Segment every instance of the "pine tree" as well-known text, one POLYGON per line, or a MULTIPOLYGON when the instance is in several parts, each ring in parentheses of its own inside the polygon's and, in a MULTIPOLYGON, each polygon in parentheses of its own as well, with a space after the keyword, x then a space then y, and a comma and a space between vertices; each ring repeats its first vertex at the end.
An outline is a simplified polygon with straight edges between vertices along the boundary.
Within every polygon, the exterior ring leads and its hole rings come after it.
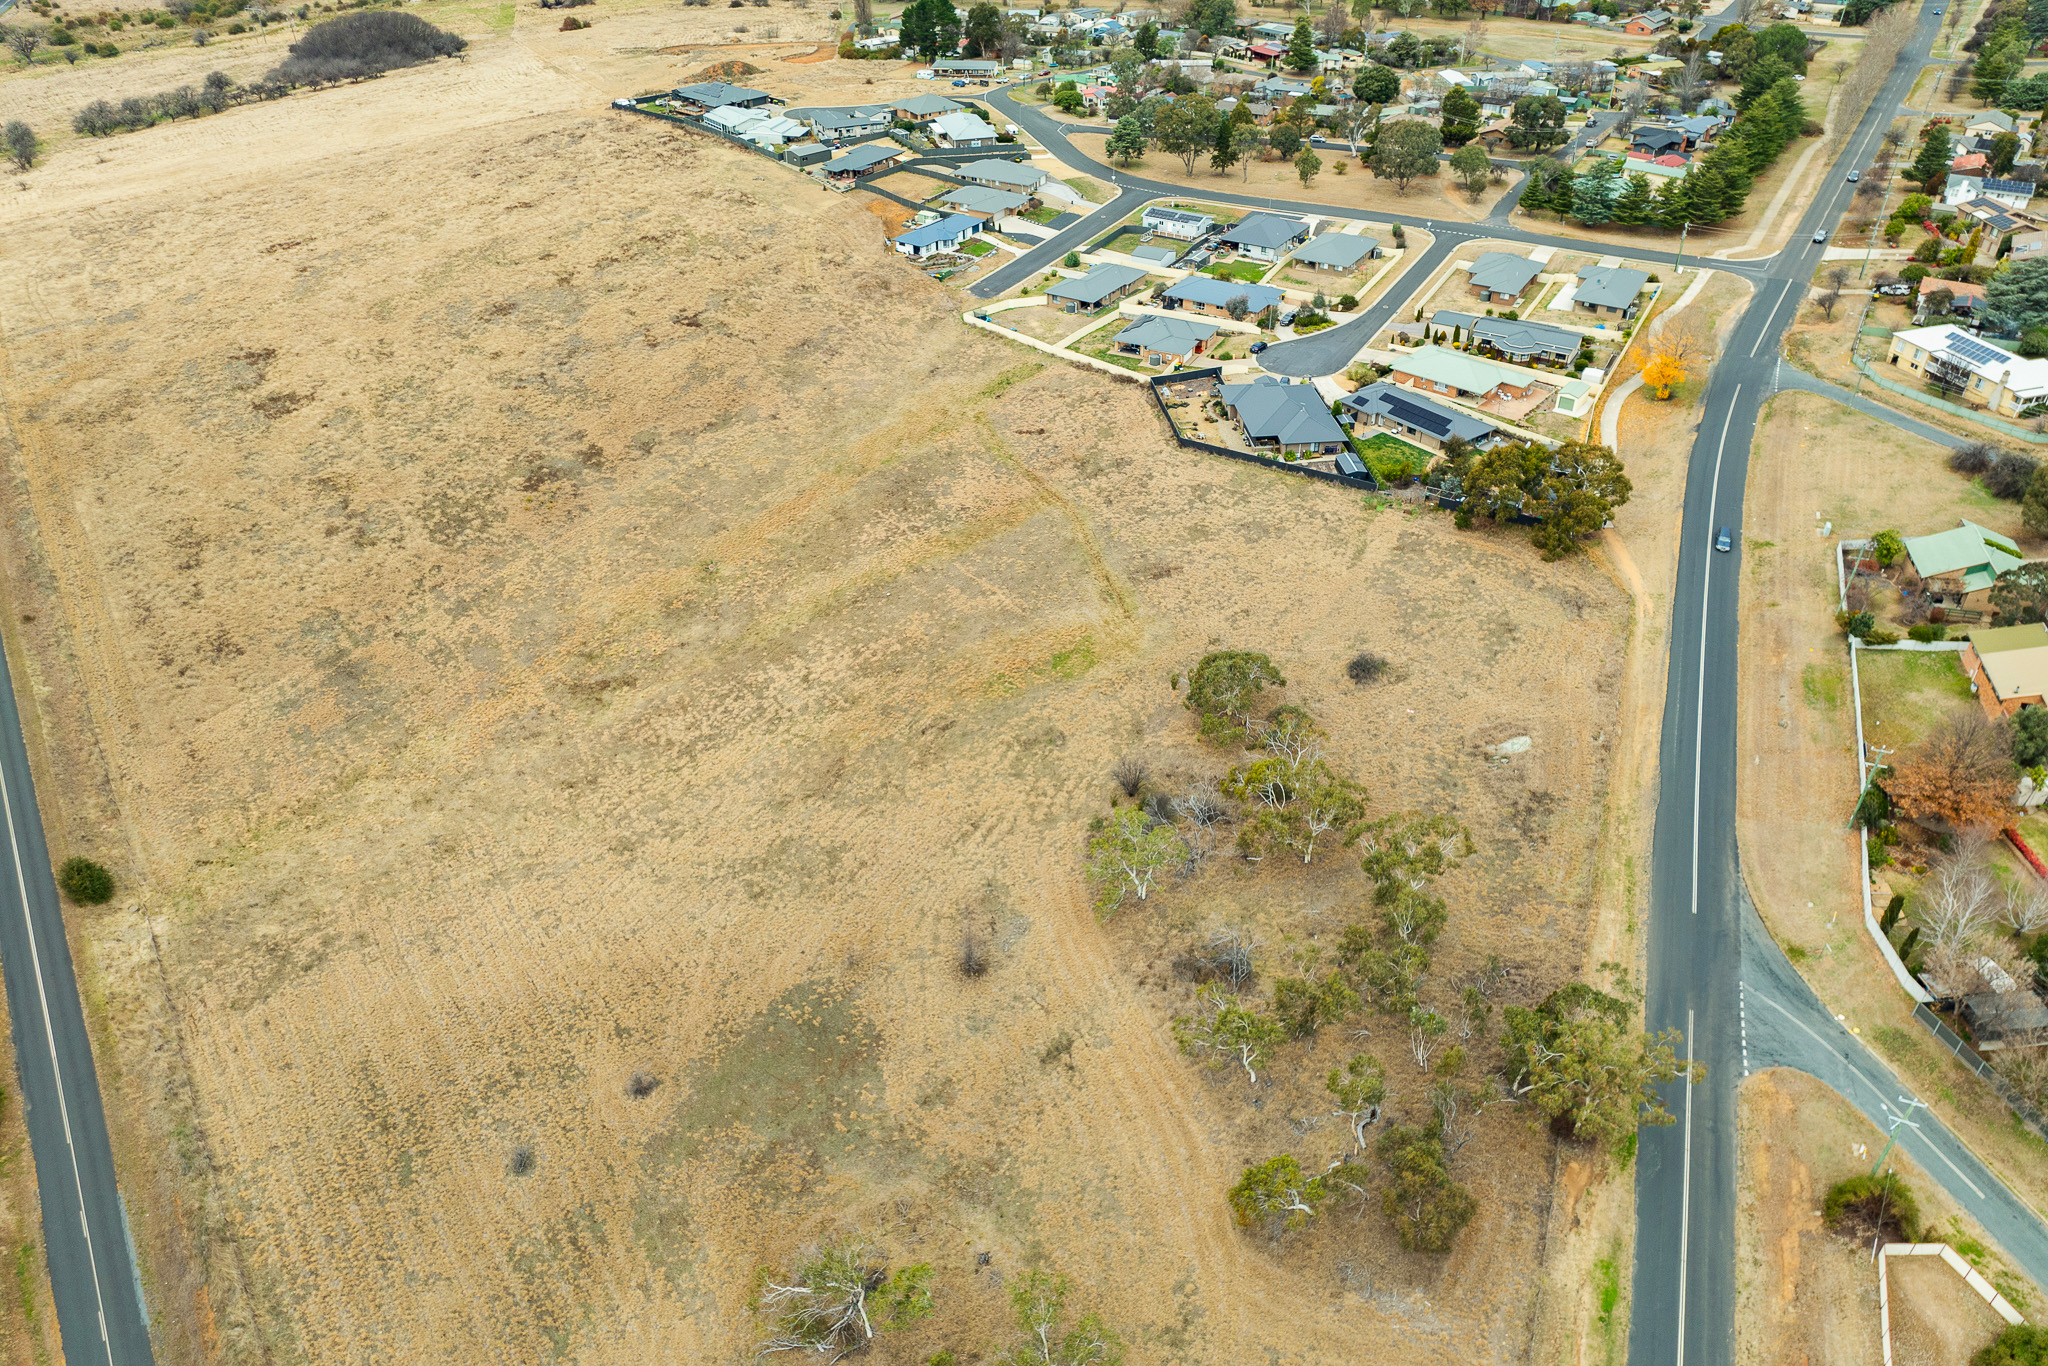
POLYGON ((1718 223, 1734 215, 1742 207, 1740 198, 1730 196, 1723 178, 1717 170, 1709 168, 1697 175, 1691 191, 1692 221, 1704 224, 1718 223))
POLYGON ((1939 192, 1946 180, 1953 157, 1953 143, 1946 129, 1937 125, 1930 125, 1924 135, 1921 149, 1908 171, 1907 178, 1920 183, 1926 193, 1931 195, 1939 192))
POLYGON ((1313 49, 1313 36, 1307 16, 1298 17, 1289 42, 1284 63, 1291 69, 1297 72, 1313 71, 1319 63, 1313 49))
POLYGON ((2029 36, 2035 45, 2048 37, 2048 0, 2028 0, 2025 12, 2025 25, 2029 36))
POLYGON ((1617 163, 1602 160, 1574 183, 1571 214, 1586 226, 1597 226, 1611 220, 1620 188, 1617 163))
POLYGON ((1657 224, 1669 231, 1679 231, 1693 219, 1692 207, 1693 197, 1692 178, 1667 182, 1658 195, 1655 210, 1657 224))
POLYGON ((1654 221, 1655 207, 1648 176, 1641 171, 1628 176, 1626 187, 1615 202, 1612 221, 1622 225, 1635 226, 1648 224, 1654 221))

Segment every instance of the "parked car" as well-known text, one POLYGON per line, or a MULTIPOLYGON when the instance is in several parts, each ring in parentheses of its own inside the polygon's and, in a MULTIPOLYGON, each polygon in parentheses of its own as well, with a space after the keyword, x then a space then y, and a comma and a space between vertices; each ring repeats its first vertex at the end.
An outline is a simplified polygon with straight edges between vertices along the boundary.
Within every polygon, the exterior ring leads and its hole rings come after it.
POLYGON ((1278 315, 1277 321, 1280 326, 1291 326, 1297 317, 1298 309, 1287 309, 1278 315))
POLYGON ((1724 525, 1719 529, 1714 542, 1714 547, 1717 552, 1729 552, 1732 548, 1732 536, 1729 528, 1724 525))
POLYGON ((952 86, 960 88, 965 88, 969 83, 964 79, 953 79, 952 86))
POLYGON ((1249 349, 1250 354, 1255 355, 1263 353, 1268 347, 1269 343, 1263 340, 1253 342, 1249 349))

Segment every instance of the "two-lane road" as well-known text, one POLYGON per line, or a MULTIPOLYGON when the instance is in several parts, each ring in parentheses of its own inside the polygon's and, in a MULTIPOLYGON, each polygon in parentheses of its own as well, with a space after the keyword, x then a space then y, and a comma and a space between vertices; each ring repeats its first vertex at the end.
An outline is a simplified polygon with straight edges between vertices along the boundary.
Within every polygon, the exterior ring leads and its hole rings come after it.
POLYGON ((67 1363, 71 1366, 147 1366, 153 1360, 134 1255, 116 1182, 94 1062, 73 974, 65 928, 37 806, 11 678, 0 668, 0 814, 7 836, 0 844, 0 953, 25 1116, 37 1173, 48 1269, 67 1363))

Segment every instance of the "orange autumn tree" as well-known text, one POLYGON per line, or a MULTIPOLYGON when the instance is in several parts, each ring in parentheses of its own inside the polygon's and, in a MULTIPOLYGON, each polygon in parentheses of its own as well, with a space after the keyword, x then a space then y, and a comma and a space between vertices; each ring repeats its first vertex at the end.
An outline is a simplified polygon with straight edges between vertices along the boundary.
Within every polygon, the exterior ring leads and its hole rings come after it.
POLYGON ((1959 830, 1991 829, 2010 821, 2016 781, 2008 727, 1989 720, 1974 707, 1945 719, 1884 778, 1882 784, 1894 807, 1913 820, 1943 824, 1959 830))
POLYGON ((1654 390, 1657 399, 1668 400, 1671 396, 1671 388, 1687 379, 1687 373, 1681 357, 1668 351, 1659 349, 1644 367, 1642 374, 1644 384, 1654 390))

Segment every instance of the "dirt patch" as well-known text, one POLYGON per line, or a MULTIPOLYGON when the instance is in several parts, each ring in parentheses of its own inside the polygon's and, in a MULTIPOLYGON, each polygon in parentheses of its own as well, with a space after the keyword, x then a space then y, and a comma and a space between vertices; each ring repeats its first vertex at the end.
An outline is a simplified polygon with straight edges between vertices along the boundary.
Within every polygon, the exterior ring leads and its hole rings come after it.
POLYGON ((808 53, 785 55, 779 60, 790 63, 809 64, 833 60, 836 55, 835 49, 821 46, 808 53))
POLYGON ((737 83, 745 78, 761 74, 764 69, 744 60, 730 59, 704 67, 689 78, 691 82, 714 82, 737 83))
MULTIPOLYGON (((1820 1208, 1827 1191, 1839 1181, 1868 1171, 1884 1145, 1884 1135, 1830 1088, 1804 1074, 1773 1068, 1744 1080, 1739 1089, 1737 1359, 1748 1366, 1805 1361, 1817 1366, 1850 1366, 1881 1358, 1877 1277, 1869 1240, 1823 1227, 1820 1208)), ((1939 1258, 1891 1258, 1888 1267, 1895 1360, 1935 1366, 1962 1366, 2003 1327, 2003 1320, 1939 1258)), ((1969 1222, 1911 1160, 1894 1150, 1893 1167, 1915 1194, 1931 1240, 1951 1242, 1998 1284, 2019 1285, 1969 1222)))

